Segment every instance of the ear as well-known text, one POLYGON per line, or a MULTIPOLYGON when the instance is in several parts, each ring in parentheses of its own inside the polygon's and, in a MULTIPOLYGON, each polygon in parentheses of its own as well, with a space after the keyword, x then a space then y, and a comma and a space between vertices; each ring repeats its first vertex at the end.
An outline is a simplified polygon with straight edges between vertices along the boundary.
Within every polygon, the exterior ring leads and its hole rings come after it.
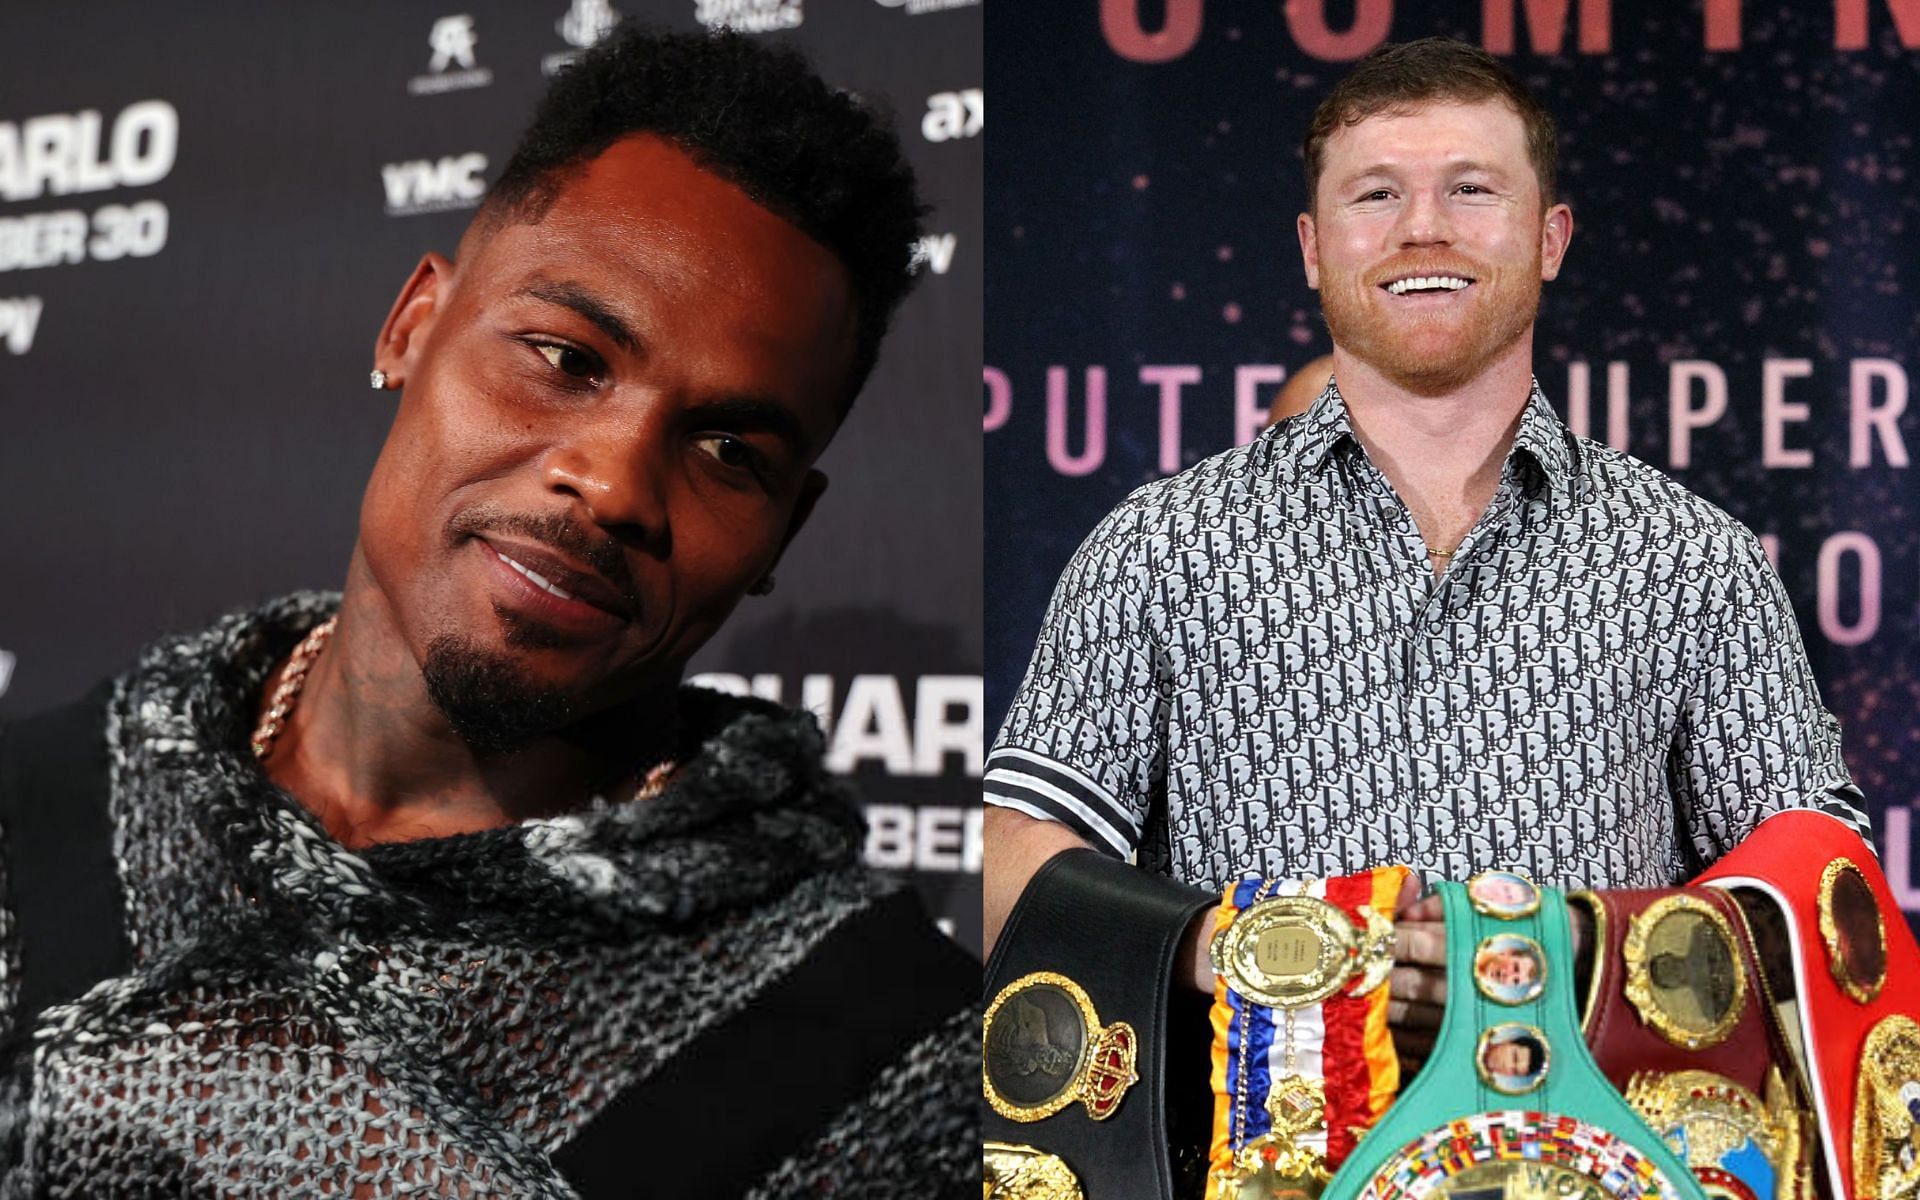
POLYGON ((423 256, 397 296, 376 338, 374 366, 386 372, 396 386, 403 384, 431 330, 453 272, 453 264, 441 254, 430 252, 423 256))
POLYGON ((1319 269, 1317 247, 1317 233, 1313 217, 1310 213, 1302 213, 1297 216, 1297 230, 1305 271, 1307 285, 1317 291, 1319 285, 1319 269))
POLYGON ((1541 251, 1543 281, 1550 281, 1556 278, 1569 245, 1573 230, 1573 220, 1570 208, 1564 204, 1556 204, 1547 211, 1543 225, 1541 251))

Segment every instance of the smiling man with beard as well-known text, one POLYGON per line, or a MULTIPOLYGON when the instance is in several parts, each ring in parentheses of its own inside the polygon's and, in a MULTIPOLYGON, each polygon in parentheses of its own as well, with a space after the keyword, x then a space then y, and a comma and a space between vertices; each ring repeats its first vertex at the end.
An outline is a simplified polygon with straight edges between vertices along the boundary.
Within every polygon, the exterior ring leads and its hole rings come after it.
POLYGON ((908 888, 864 869, 859 810, 826 768, 811 716, 679 686, 687 662, 745 595, 760 592, 826 485, 814 466, 868 375, 909 276, 922 205, 885 117, 820 81, 798 56, 726 34, 692 37, 617 31, 559 78, 452 259, 428 253, 405 282, 375 343, 371 383, 399 404, 365 494, 343 594, 300 593, 163 642, 82 706, 11 726, 0 746, 7 907, 0 911, 0 1014, 13 1044, 0 1094, 5 1195, 515 1196, 956 1195, 975 1186, 976 965, 935 931, 908 888))
MULTIPOLYGON (((1775 810, 1818 806, 1866 833, 1866 816, 1841 756, 1838 725, 1822 706, 1787 599, 1756 538, 1726 514, 1640 462, 1569 433, 1530 374, 1541 286, 1559 273, 1575 224, 1555 193, 1556 132, 1550 116, 1498 60, 1458 41, 1431 39, 1382 47, 1361 60, 1315 112, 1303 147, 1309 209, 1296 219, 1300 250, 1334 342, 1333 379, 1310 408, 1245 445, 1134 492, 1084 542, 1058 584, 1029 668, 986 765, 986 928, 990 942, 1035 870, 1065 848, 1088 847, 1217 895, 1240 878, 1332 877, 1395 861, 1457 881, 1500 867, 1558 886, 1673 886, 1720 857, 1775 810)), ((1401 1057, 1415 1063, 1429 1050, 1444 994, 1438 903, 1401 909, 1390 1012, 1401 1057)), ((1211 994, 1210 909, 1186 929, 1182 975, 1211 994)))

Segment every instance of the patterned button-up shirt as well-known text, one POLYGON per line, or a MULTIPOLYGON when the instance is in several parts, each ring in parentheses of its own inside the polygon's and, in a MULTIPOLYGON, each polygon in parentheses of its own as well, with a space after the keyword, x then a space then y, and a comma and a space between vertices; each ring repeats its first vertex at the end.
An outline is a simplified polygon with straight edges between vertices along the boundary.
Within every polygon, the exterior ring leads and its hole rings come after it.
POLYGON ((1414 519, 1354 437, 1343 400, 1332 383, 1311 409, 1253 442, 1135 491, 1089 535, 1058 582, 1029 668, 985 768, 986 801, 1067 824, 1091 845, 1209 889, 1244 875, 1328 875, 1395 860, 1456 880, 1490 867, 1519 867, 1556 886, 1670 886, 1724 854, 1773 810, 1818 806, 1867 833, 1866 815, 1841 757, 1839 725, 1822 706, 1786 594, 1756 538, 1727 514, 1636 459, 1571 435, 1535 385, 1492 502, 1436 580, 1414 519))

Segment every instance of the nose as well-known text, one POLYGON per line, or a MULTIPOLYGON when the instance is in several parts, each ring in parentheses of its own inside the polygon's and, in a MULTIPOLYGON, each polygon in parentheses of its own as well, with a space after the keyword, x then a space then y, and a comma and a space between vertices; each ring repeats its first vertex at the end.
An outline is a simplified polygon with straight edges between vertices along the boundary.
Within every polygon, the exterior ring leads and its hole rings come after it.
POLYGON ((589 425, 585 421, 571 436, 548 450, 541 465, 546 489, 581 506, 589 518, 621 542, 663 556, 670 542, 666 482, 669 473, 659 447, 661 439, 646 429, 602 423, 589 425))
POLYGON ((1451 244, 1453 236, 1450 219, 1442 199, 1439 195, 1425 189, 1412 192, 1401 212, 1400 242, 1403 247, 1413 247, 1451 244))

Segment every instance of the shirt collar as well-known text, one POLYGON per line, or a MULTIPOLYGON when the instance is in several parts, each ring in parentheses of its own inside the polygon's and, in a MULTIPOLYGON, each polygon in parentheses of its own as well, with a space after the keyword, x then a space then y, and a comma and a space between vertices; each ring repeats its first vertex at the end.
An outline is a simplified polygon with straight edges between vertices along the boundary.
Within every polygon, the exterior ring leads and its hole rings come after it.
MULTIPOLYGON (((1516 452, 1525 452, 1539 468, 1552 491, 1563 494, 1578 466, 1577 448, 1535 379, 1531 383, 1530 397, 1523 413, 1509 458, 1516 452)), ((1349 441, 1357 445, 1345 402, 1332 378, 1308 410, 1287 424, 1290 441, 1289 455, 1302 467, 1312 472, 1319 469, 1337 447, 1349 441)))
POLYGON ((1336 446, 1354 438, 1345 403, 1331 375, 1324 389, 1308 409, 1297 418, 1287 423, 1287 431, 1291 438, 1290 453, 1297 463, 1309 470, 1317 470, 1326 460, 1336 446))
POLYGON ((1556 415, 1535 378, 1528 403, 1522 415, 1513 450, 1526 452, 1535 462, 1553 492, 1563 495, 1569 488, 1573 474, 1579 466, 1575 441, 1567 428, 1556 415))

